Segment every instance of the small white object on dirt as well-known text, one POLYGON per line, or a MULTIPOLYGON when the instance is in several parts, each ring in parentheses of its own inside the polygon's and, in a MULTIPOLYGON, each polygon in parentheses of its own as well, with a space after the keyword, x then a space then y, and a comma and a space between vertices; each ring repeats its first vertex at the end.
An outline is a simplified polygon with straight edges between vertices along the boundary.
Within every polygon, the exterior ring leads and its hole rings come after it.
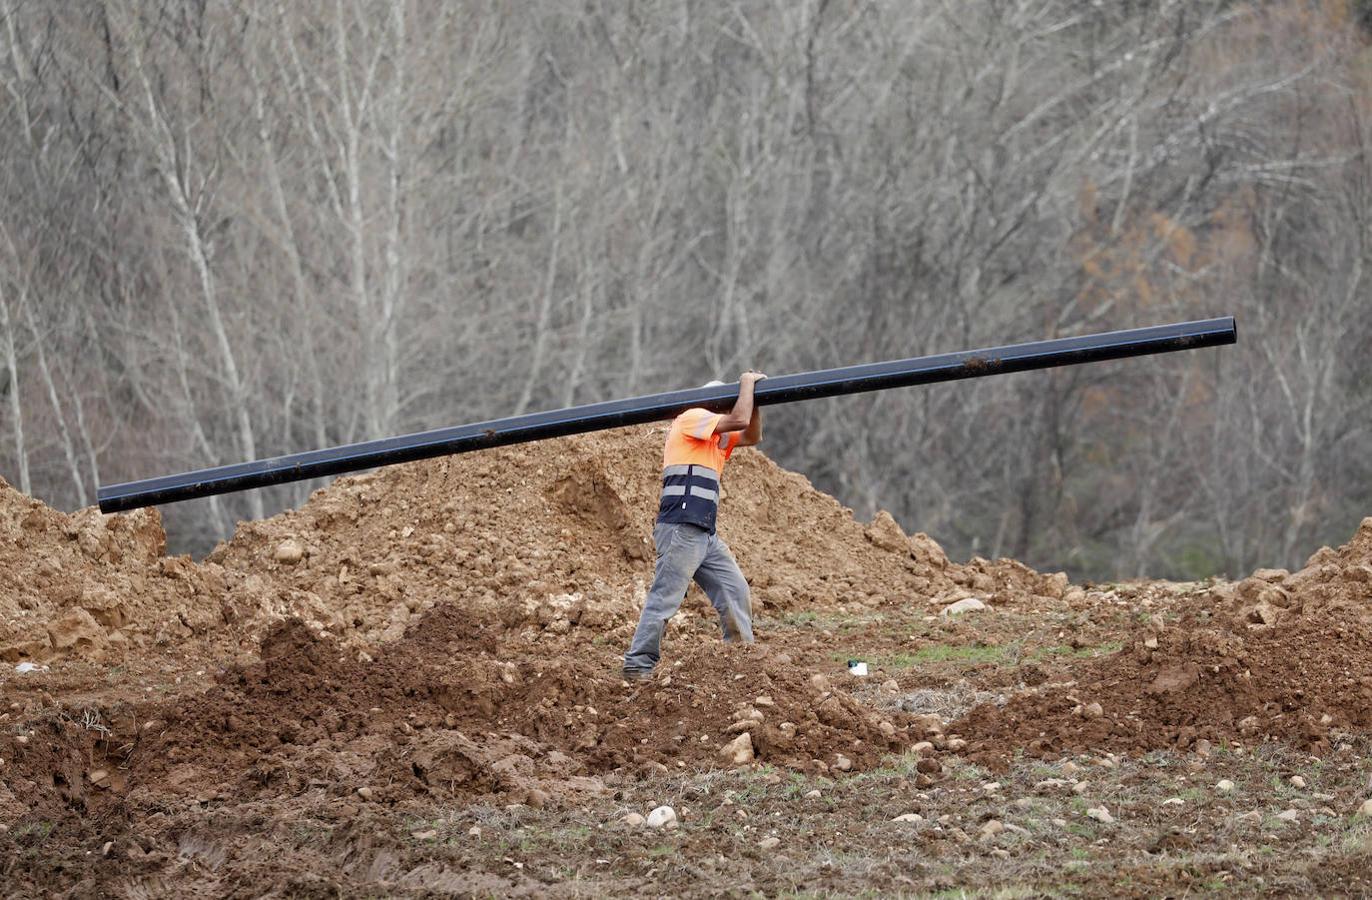
POLYGON ((1299 812, 1294 809, 1289 809, 1277 814, 1276 818, 1283 821, 1290 822, 1296 821, 1299 817, 1299 812))
POLYGON ((1090 808, 1086 811, 1086 815, 1091 818, 1104 824, 1109 824, 1115 821, 1113 817, 1105 807, 1098 807, 1090 808))
POLYGON ((754 702, 756 706, 767 707, 771 707, 775 705, 773 698, 768 695, 761 695, 756 697, 754 702))
POLYGON ((482 830, 480 826, 474 825, 468 831, 468 835, 475 838, 480 838, 482 834, 482 830))
POLYGON ((644 824, 645 820, 644 816, 636 812, 631 812, 622 817, 621 821, 625 824, 631 827, 636 827, 644 824))
POLYGON ((651 811, 645 821, 648 827, 655 828, 660 828, 669 826, 677 823, 677 815, 675 811, 671 806, 664 805, 656 808, 651 811))
POLYGON ((1372 817, 1372 799, 1368 799, 1362 803, 1358 811, 1357 815, 1361 817, 1372 817))
POLYGON ((1230 779, 1222 779, 1215 786, 1217 790, 1223 793, 1228 793, 1234 791, 1235 785, 1230 779))
POLYGON ((771 850, 777 847, 781 843, 780 838, 773 836, 771 837, 763 838, 759 843, 759 848, 763 850, 771 850))
POLYGON ((411 836, 417 840, 425 841, 434 839, 438 833, 436 830, 430 829, 428 830, 412 831, 411 836))
POLYGON ((857 661, 850 664, 848 670, 851 675, 858 677, 864 677, 868 675, 868 667, 866 662, 857 661))
POLYGON ((993 793, 1000 790, 1001 786, 999 782, 988 782, 982 784, 982 789, 988 793, 993 793))
POLYGON ((888 721, 881 721, 878 726, 883 735, 887 737, 893 737, 896 732, 895 726, 888 721))
POLYGON ((1073 794, 1080 796, 1086 793, 1089 789, 1089 782, 1082 781, 1072 786, 1071 790, 1073 794))
POLYGON ((817 789, 814 789, 804 794, 804 799, 818 799, 822 797, 821 791, 817 789))
POLYGON ((1046 793, 1053 790, 1063 788, 1069 783, 1063 779, 1055 778, 1050 778, 1039 781, 1035 784, 1033 790, 1037 793, 1046 793))
POLYGON ((15 667, 16 674, 25 674, 33 672, 41 672, 49 670, 49 666, 36 664, 32 662, 27 661, 18 663, 15 667))
POLYGON ((852 761, 842 754, 836 754, 836 760, 834 767, 842 771, 849 771, 852 767, 852 761))
POLYGON ((356 789, 356 793, 364 800, 370 800, 373 796, 373 789, 368 786, 362 786, 356 789))
POLYGON ((939 615, 946 616, 956 616, 964 613, 976 611, 983 611, 989 608, 984 602, 977 598, 973 597, 968 597, 957 601, 944 608, 939 615))
POLYGON ((925 821, 921 815, 912 812, 899 815, 890 820, 893 822, 920 822, 925 821))
POLYGON ((1290 777, 1290 782, 1294 788, 1303 789, 1306 787, 1306 781, 1302 776, 1297 775, 1290 777))
POLYGON ((1184 805, 1183 799, 1179 797, 1175 797, 1164 800, 1162 805, 1178 805, 1176 806, 1184 805))
POLYGON ((1005 830, 1003 823, 998 820, 992 819, 983 824, 980 829, 979 835, 982 840, 993 838, 1005 830))

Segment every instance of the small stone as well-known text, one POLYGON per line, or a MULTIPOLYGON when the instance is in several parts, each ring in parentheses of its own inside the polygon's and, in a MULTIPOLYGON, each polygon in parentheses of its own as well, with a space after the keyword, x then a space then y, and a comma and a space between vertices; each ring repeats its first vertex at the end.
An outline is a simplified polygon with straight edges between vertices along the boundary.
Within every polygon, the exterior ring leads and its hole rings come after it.
POLYGON ((762 695, 757 697, 756 697, 754 702, 756 706, 767 707, 771 707, 775 705, 773 698, 768 695, 762 695))
POLYGON ((939 615, 947 617, 956 616, 966 613, 987 610, 988 606, 982 601, 974 597, 968 597, 957 601, 944 608, 939 615))
POLYGON ((1089 782, 1082 781, 1072 786, 1071 791, 1074 795, 1080 796, 1086 793, 1089 789, 1089 782))
POLYGON ((984 840, 991 839, 1003 832, 1006 827, 998 820, 992 819, 983 824, 979 831, 979 839, 984 840))
POLYGON ((1034 786, 1033 790, 1037 793, 1045 793, 1064 787, 1069 783, 1063 779, 1055 778, 1050 778, 1037 782, 1034 786))
POLYGON ((373 798, 374 792, 372 788, 368 786, 363 786, 356 789, 356 793, 362 798, 366 800, 370 800, 373 798))
POLYGON ((1065 828, 1068 824, 1066 820, 1061 818, 1053 818, 1051 821, 1056 827, 1061 828, 1065 828))
POLYGON ((810 681, 812 688, 818 691, 823 692, 831 690, 828 677, 821 673, 815 673, 811 675, 810 681))
POLYGON ((888 679, 881 684, 881 689, 889 693, 896 693, 900 690, 898 682, 894 679, 888 679))
POLYGON ((474 825, 468 831, 468 835, 475 838, 480 838, 482 834, 482 830, 480 826, 474 825))
POLYGON ((946 743, 946 749, 951 752, 957 752, 967 747, 968 743, 965 739, 955 737, 953 738, 949 738, 946 743))
POLYGON ((1357 813, 1357 816, 1367 818, 1372 817, 1372 799, 1366 799, 1361 805, 1357 813))
POLYGON ((930 775, 937 774, 942 771, 942 767, 938 760, 931 757, 922 757, 916 764, 916 769, 918 772, 930 775))
POLYGON ((728 764, 733 766, 744 765, 754 760, 754 751, 750 733, 745 731, 732 741, 722 747, 719 752, 719 756, 728 764))
POLYGON ((780 838, 773 836, 761 839, 758 845, 760 849, 765 851, 774 849, 781 844, 780 838))
POLYGON ((1238 821, 1253 823, 1261 822, 1262 818, 1262 812, 1255 810, 1235 816, 1238 821))
POLYGON ((1024 810, 1030 809, 1033 805, 1033 801, 1028 798, 1019 798, 1014 801, 1014 806, 1019 809, 1024 810))
POLYGON ((29 735, 19 735, 14 738, 15 743, 22 745, 25 745, 29 743, 29 735))
POLYGON ((991 793, 997 792, 1002 788, 999 782, 988 782, 981 785, 984 792, 991 793))
POLYGON ((822 795, 820 790, 814 789, 809 791, 803 795, 805 799, 820 799, 822 795))
POLYGON ((1009 850, 1002 848, 995 848, 990 851, 990 855, 997 858, 1004 859, 1010 858, 1011 854, 1009 850))
POLYGON ((1177 806, 1184 805, 1184 801, 1179 797, 1175 797, 1164 800, 1162 805, 1173 805, 1177 806))
POLYGON ((660 828, 672 825, 678 822, 676 812, 671 806, 663 805, 652 810, 647 817, 645 822, 648 827, 655 828, 660 828))
POLYGON ((411 836, 417 840, 425 841, 435 839, 438 833, 437 830, 429 829, 427 830, 419 830, 411 832, 411 836))
POLYGON ((881 721, 878 727, 882 734, 887 737, 893 737, 896 732, 894 725, 888 721, 881 721))
POLYGON ((834 767, 841 771, 850 771, 853 765, 852 761, 847 757, 842 754, 836 754, 836 760, 834 767))
POLYGON ((275 548, 274 557, 277 562, 287 565, 294 565, 300 562, 304 556, 304 547, 294 539, 287 539, 280 542, 275 548))
POLYGON ((933 743, 926 741, 920 741, 910 747, 910 752, 922 755, 927 753, 931 753, 935 750, 933 743))
POLYGON ((1104 824, 1112 824, 1115 820, 1105 807, 1101 806, 1087 809, 1086 814, 1088 817, 1104 824))
POLYGON ((114 841, 107 841, 102 845, 101 852, 101 857, 108 857, 114 846, 114 841))
POLYGON ((1304 789, 1306 786, 1306 781, 1302 776, 1297 775, 1290 777, 1290 782, 1292 786, 1298 789, 1304 789))
POLYGON ((1100 703, 1093 702, 1088 704, 1078 707, 1079 715, 1083 718, 1091 719, 1100 718, 1103 714, 1103 709, 1100 703))
POLYGON ((1144 644, 1145 648, 1152 650, 1157 649, 1159 645, 1159 643, 1156 637, 1150 637, 1145 639, 1144 644))
POLYGON ((1282 821, 1291 822, 1298 820, 1299 816, 1299 812, 1294 809, 1289 809, 1277 814, 1276 818, 1282 821))
POLYGON ((631 827, 637 827, 643 825, 645 821, 645 817, 636 812, 630 812, 621 818, 621 822, 631 827))
POLYGON ((1212 745, 1210 741, 1206 739, 1200 739, 1194 743, 1194 752, 1201 757, 1208 757, 1212 750, 1212 745))
POLYGON ((1080 771, 1080 766, 1074 762, 1069 760, 1064 762, 1063 762, 1060 768, 1063 774, 1069 776, 1075 774, 1080 771))
POLYGON ((916 813, 905 813, 895 817, 890 821, 895 822, 909 822, 914 823, 924 821, 923 817, 916 813))
POLYGON ((1229 793, 1233 791, 1235 787, 1235 783, 1228 779, 1221 779, 1215 786, 1218 791, 1222 793, 1229 793))

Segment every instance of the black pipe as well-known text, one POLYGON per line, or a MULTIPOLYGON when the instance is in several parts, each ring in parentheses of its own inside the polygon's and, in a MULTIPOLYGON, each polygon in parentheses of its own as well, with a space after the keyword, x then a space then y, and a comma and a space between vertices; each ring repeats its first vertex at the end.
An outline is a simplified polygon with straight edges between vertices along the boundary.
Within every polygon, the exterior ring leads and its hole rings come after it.
MULTIPOLYGON (((101 487, 98 492, 100 509, 107 513, 302 480, 428 458, 672 418, 688 408, 703 407, 718 412, 728 412, 738 396, 737 382, 518 416, 139 481, 101 487)), ((1173 324, 767 378, 756 385, 755 402, 761 406, 877 390, 1236 343, 1235 319, 1225 318, 1173 324)))

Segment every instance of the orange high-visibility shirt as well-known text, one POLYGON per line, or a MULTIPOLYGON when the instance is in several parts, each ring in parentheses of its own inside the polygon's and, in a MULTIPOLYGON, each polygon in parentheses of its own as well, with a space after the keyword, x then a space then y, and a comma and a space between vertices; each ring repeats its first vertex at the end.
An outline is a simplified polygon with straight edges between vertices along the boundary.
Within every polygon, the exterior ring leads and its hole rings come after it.
POLYGON ((722 416, 702 408, 691 408, 674 419, 668 433, 664 449, 664 468, 676 465, 707 465, 721 475, 725 463, 730 457, 741 437, 739 431, 715 435, 714 430, 722 416))

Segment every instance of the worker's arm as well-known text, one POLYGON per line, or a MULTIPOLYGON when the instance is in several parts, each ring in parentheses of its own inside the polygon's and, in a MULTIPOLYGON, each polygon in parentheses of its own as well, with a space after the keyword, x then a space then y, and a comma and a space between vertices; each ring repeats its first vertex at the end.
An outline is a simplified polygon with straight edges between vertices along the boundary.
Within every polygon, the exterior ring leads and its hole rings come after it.
POLYGON ((737 446, 742 447, 753 446, 759 443, 762 437, 761 408, 755 405, 749 424, 740 436, 737 446))
MULTIPOLYGON (((740 392, 735 404, 730 412, 720 416, 713 433, 718 434, 741 431, 753 427, 755 419, 754 400, 754 389, 756 382, 767 376, 753 371, 746 371, 740 377, 740 392)), ((757 424, 760 437, 760 419, 757 424)))

